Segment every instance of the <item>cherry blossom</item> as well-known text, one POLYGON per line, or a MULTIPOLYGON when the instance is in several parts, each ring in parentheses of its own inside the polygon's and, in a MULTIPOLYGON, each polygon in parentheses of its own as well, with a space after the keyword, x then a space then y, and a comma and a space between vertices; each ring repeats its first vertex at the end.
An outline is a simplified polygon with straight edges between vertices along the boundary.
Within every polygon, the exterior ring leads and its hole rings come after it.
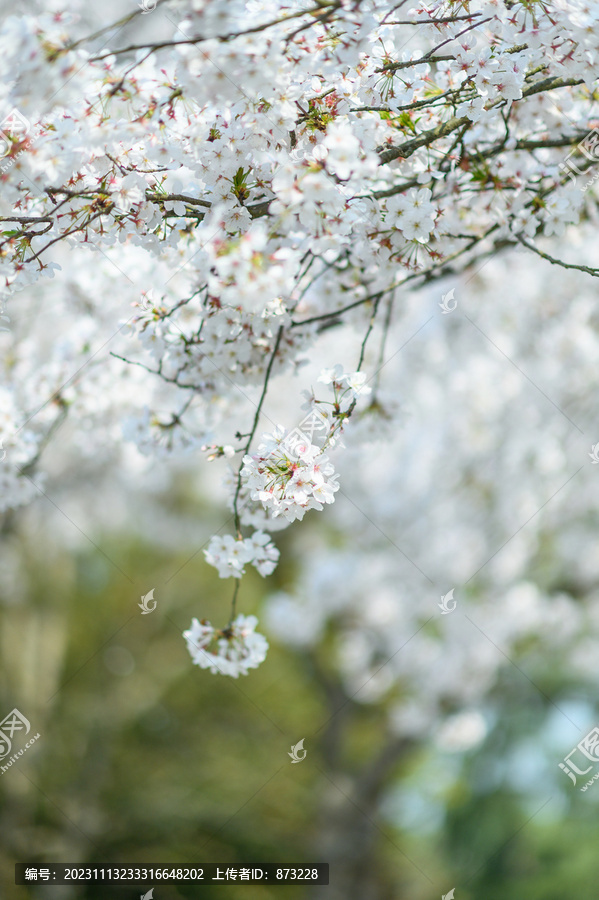
MULTIPOLYGON (((101 421, 102 442, 125 441, 129 451, 178 466, 209 451, 206 465, 229 462, 223 501, 233 511, 235 533, 211 538, 205 557, 237 587, 249 564, 267 578, 279 557, 267 534, 333 505, 340 486, 338 471, 342 435, 346 444, 372 441, 373 428, 391 437, 403 421, 398 391, 386 384, 389 335, 409 319, 406 299, 445 279, 476 271, 512 246, 558 269, 572 265, 561 257, 562 241, 597 218, 599 139, 595 88, 599 63, 598 9, 581 3, 449 4, 442 0, 404 10, 392 2, 295 3, 203 0, 166 0, 152 13, 162 30, 160 42, 147 36, 141 9, 131 14, 139 35, 129 47, 102 21, 106 42, 98 46, 92 13, 12 13, 0 24, 0 293, 3 348, 7 347, 0 437, 7 454, 1 474, 3 511, 26 505, 43 490, 47 453, 66 420, 82 455, 89 454, 89 430, 101 421), (288 375, 302 382, 286 389, 289 406, 309 387, 307 409, 312 424, 269 413, 271 399, 288 375), (357 337, 347 354, 320 350, 329 332, 357 337), (25 318, 37 319, 32 297, 46 298, 46 327, 26 334, 25 318), (106 329, 105 344, 90 352, 95 336, 106 329), (59 319, 64 312, 72 325, 62 333, 59 319), (303 377, 315 359, 320 373, 303 377)), ((592 277, 598 270, 578 263, 592 277)))
POLYGON ((221 578, 231 577, 240 578, 245 572, 246 563, 252 563, 262 576, 270 575, 274 570, 279 557, 279 552, 266 534, 261 531, 255 531, 251 538, 243 540, 235 540, 232 535, 215 536, 211 539, 208 547, 204 552, 206 561, 217 569, 221 578))
POLYGON ((256 668, 264 661, 268 648, 268 644, 264 636, 254 631, 258 621, 255 616, 239 615, 226 629, 216 630, 209 622, 193 619, 191 628, 183 633, 188 649, 194 663, 202 668, 208 668, 212 673, 226 675, 236 678, 241 674, 247 675, 249 669, 256 668))
POLYGON ((289 432, 280 424, 272 434, 265 434, 254 455, 244 456, 241 477, 252 500, 258 501, 275 517, 282 516, 289 522, 302 519, 308 509, 323 510, 323 504, 334 503, 334 493, 339 489, 333 465, 317 445, 306 442, 303 433, 289 432))

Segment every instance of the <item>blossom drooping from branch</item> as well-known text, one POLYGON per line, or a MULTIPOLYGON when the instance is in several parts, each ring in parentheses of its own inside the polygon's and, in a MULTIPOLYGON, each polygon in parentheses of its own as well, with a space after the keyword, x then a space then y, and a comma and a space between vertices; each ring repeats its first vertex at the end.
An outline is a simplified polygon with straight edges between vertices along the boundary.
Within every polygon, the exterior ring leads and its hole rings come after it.
POLYGON ((240 578, 245 572, 245 564, 251 563, 263 577, 273 573, 279 558, 279 552, 267 535, 262 531, 255 531, 251 538, 237 540, 231 535, 213 536, 205 552, 206 561, 217 569, 221 578, 232 577, 240 578))
POLYGON ((206 620, 199 621, 193 617, 191 628, 183 633, 190 654, 194 663, 202 668, 209 669, 214 674, 222 674, 237 678, 239 674, 247 675, 250 668, 257 668, 266 657, 268 643, 265 637, 254 630, 259 620, 254 616, 239 615, 226 629, 220 630, 216 629, 206 620))
POLYGON ((333 465, 318 446, 309 442, 299 430, 289 432, 279 424, 272 434, 265 434, 255 454, 244 456, 241 477, 249 489, 252 500, 256 500, 275 517, 282 515, 289 521, 301 520, 309 509, 323 510, 323 503, 334 503, 334 493, 339 489, 333 465))

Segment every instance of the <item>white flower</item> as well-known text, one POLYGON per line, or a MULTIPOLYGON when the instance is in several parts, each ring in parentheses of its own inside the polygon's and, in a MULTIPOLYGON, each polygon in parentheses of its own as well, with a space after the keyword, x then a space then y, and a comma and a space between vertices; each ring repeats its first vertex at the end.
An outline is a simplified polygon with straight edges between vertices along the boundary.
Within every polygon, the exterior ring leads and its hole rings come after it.
POLYGON ((479 122, 485 111, 485 101, 483 97, 477 97, 472 100, 466 102, 459 105, 456 111, 456 115, 459 117, 468 117, 473 122, 479 122))
POLYGON ((263 577, 272 574, 276 566, 279 559, 280 553, 265 532, 260 530, 253 533, 252 538, 247 538, 244 542, 250 557, 250 561, 263 577))
POLYGON ((371 388, 367 387, 365 383, 366 381, 366 374, 359 372, 357 372, 350 375, 346 375, 346 383, 356 397, 359 395, 364 396, 371 393, 371 388))
POLYGON ((193 617, 191 628, 183 633, 190 654, 194 663, 209 670, 214 674, 222 674, 237 678, 239 674, 247 675, 249 669, 258 667, 266 658, 268 643, 265 637, 254 631, 258 621, 255 616, 238 615, 231 625, 224 629, 218 630, 205 620, 199 621, 193 617))
POLYGON ((328 150, 327 167, 341 179, 348 179, 353 169, 357 168, 359 164, 359 158, 360 146, 359 142, 348 125, 333 123, 328 129, 324 144, 328 150))
POLYGON ((332 368, 322 370, 317 380, 319 382, 326 384, 337 384, 341 386, 345 377, 343 372, 343 368, 339 363, 332 368))
POLYGON ((232 535, 226 535, 222 537, 215 535, 211 539, 207 548, 204 552, 206 561, 217 569, 221 578, 232 577, 240 578, 244 573, 244 565, 252 560, 251 553, 244 540, 236 540, 232 535))
POLYGON ((364 396, 370 393, 372 390, 365 385, 366 380, 366 376, 363 372, 348 373, 344 372, 342 365, 338 364, 330 369, 322 370, 317 381, 326 384, 332 384, 338 386, 339 389, 345 385, 347 389, 351 390, 353 397, 360 395, 364 396))
POLYGON ((387 199, 386 204, 387 211, 386 222, 401 230, 407 240, 416 240, 422 243, 427 242, 430 234, 434 227, 435 208, 431 200, 431 190, 426 188, 417 189, 413 188, 407 194, 395 195, 387 199))
POLYGON ((520 54, 514 54, 508 62, 503 62, 507 69, 504 71, 495 72, 490 79, 491 84, 496 86, 497 90, 502 97, 511 101, 522 99, 522 87, 524 82, 526 63, 520 54))
POLYGON ((415 240, 421 243, 427 243, 434 226, 434 222, 432 216, 427 215, 420 211, 415 211, 408 214, 407 220, 402 223, 402 229, 404 236, 407 240, 415 240))
POLYGON ((214 637, 214 629, 212 625, 204 620, 200 621, 193 617, 191 629, 183 633, 188 645, 188 649, 192 657, 210 644, 214 637))

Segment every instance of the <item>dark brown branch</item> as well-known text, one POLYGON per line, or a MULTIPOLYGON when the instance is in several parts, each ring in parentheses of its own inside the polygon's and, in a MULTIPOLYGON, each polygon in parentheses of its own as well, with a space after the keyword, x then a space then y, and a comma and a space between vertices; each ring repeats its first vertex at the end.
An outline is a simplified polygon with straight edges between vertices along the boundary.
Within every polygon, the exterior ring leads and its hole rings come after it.
MULTIPOLYGON (((385 164, 399 158, 407 158, 422 146, 427 146, 444 137, 466 124, 470 128, 471 122, 468 117, 453 117, 447 121, 396 147, 379 149, 380 164, 385 164)), ((552 90, 563 87, 574 86, 582 83, 582 79, 564 79, 557 77, 551 77, 533 84, 524 89, 522 99, 542 91, 552 90)), ((498 106, 504 101, 500 100, 493 106, 498 106)))

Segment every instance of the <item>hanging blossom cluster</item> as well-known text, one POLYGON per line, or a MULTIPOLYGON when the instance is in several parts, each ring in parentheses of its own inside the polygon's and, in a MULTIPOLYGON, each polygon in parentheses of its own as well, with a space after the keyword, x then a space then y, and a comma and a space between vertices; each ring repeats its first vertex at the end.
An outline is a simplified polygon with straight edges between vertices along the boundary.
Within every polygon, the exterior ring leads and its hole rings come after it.
POLYGON ((340 364, 330 370, 324 370, 318 378, 319 382, 332 386, 334 399, 330 401, 318 401, 309 393, 306 405, 309 411, 300 426, 290 431, 279 424, 271 434, 264 434, 254 454, 244 456, 241 472, 241 483, 252 500, 260 502, 263 508, 274 518, 281 516, 289 522, 302 519, 309 509, 323 510, 325 504, 333 503, 335 493, 339 487, 334 467, 324 450, 337 442, 337 434, 352 413, 359 395, 366 396, 371 390, 366 384, 366 375, 360 372, 344 373, 340 364))
POLYGON ((302 519, 308 509, 322 510, 325 504, 334 502, 334 495, 339 486, 336 480, 334 466, 318 445, 310 443, 302 434, 290 433, 280 424, 272 434, 264 434, 255 454, 244 457, 241 475, 244 484, 252 500, 257 501, 275 517, 281 515, 289 522, 302 519))
MULTIPOLYGON (((302 519, 308 509, 322 510, 325 503, 332 503, 339 487, 333 467, 324 450, 335 445, 344 423, 350 416, 360 395, 366 396, 369 392, 364 373, 345 373, 339 364, 332 369, 323 371, 317 380, 331 387, 333 396, 332 400, 317 400, 311 391, 305 405, 308 411, 298 428, 289 431, 278 425, 272 434, 264 434, 254 455, 244 455, 235 488, 232 503, 239 527, 242 521, 237 505, 244 497, 259 503, 266 514, 265 525, 281 516, 289 523, 302 519)), ((221 578, 233 577, 238 580, 245 574, 245 566, 251 563, 262 576, 268 576, 275 570, 280 553, 264 530, 259 530, 245 538, 231 535, 213 536, 204 552, 207 563, 215 567, 221 578)), ((244 644, 246 632, 249 643, 247 649, 250 659, 256 659, 252 652, 257 636, 252 630, 235 632, 235 654, 244 644)), ((225 630, 218 646, 228 650, 225 630)), ((231 456, 228 448, 219 448, 221 456, 231 456)), ((188 645, 194 661, 198 661, 188 640, 188 645)), ((205 623, 206 635, 213 626, 205 623)), ((237 596, 238 581, 235 589, 234 604, 237 596)), ((222 673, 230 674, 226 666, 222 673)))
MULTIPOLYGON (((20 294, 40 279, 53 278, 67 256, 93 253, 121 274, 120 291, 135 308, 125 323, 114 320, 101 389, 84 394, 95 410, 111 404, 127 438, 150 457, 212 450, 234 463, 229 503, 235 514, 235 534, 209 550, 220 573, 233 578, 251 563, 264 575, 276 561, 269 541, 249 551, 241 528, 251 527, 260 534, 303 518, 306 511, 331 504, 339 487, 330 454, 364 386, 364 363, 383 370, 390 326, 408 290, 456 274, 513 245, 547 258, 544 240, 564 236, 568 227, 597 217, 598 183, 590 170, 599 162, 599 109, 594 89, 599 72, 599 8, 578 1, 496 3, 495 0, 432 0, 398 7, 395 0, 164 0, 151 15, 161 25, 161 41, 145 38, 142 11, 131 18, 140 27, 132 46, 119 43, 120 30, 103 21, 90 27, 73 13, 10 15, 0 24, 0 300, 17 308, 20 294), (309 412, 319 414, 325 429, 275 427, 261 438, 257 430, 270 382, 286 373, 301 373, 327 329, 345 326, 361 338, 358 361, 330 377, 335 396, 328 405, 311 397, 309 412), (120 382, 125 365, 147 376, 137 397, 124 403, 106 385, 120 382), (90 38, 99 31, 110 36, 100 50, 90 38)), ((35 495, 25 481, 37 469, 49 437, 78 404, 81 339, 48 349, 50 375, 39 404, 15 382, 8 353, 7 378, 11 392, 26 393, 14 418, 14 432, 31 419, 34 451, 23 455, 21 467, 1 476, 7 485, 4 507, 12 508, 35 495)), ((96 284, 84 283, 92 305, 78 304, 75 331, 87 332, 90 317, 104 321, 114 283, 99 266, 96 284)), ((383 430, 395 421, 395 406, 376 375, 376 388, 366 410, 383 430)), ((558 252, 548 255, 554 265, 563 265, 558 252)))
POLYGON ((261 531, 256 531, 251 537, 239 540, 230 535, 212 537, 207 548, 204 552, 207 563, 217 568, 220 578, 233 577, 238 578, 245 574, 245 565, 251 563, 262 576, 270 575, 276 567, 280 553, 266 534, 261 531))
POLYGON ((214 628, 209 622, 193 619, 191 628, 183 633, 188 649, 194 663, 203 668, 208 669, 214 674, 222 674, 237 678, 239 674, 248 674, 248 670, 257 667, 266 658, 268 644, 264 636, 254 631, 257 621, 255 616, 238 615, 227 628, 220 630, 214 628))

